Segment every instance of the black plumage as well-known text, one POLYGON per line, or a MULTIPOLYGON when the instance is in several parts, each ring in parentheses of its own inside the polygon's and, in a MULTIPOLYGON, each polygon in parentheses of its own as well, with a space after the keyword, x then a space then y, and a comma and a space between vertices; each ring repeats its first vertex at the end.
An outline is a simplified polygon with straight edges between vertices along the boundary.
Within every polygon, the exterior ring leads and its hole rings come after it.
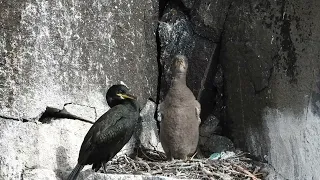
POLYGON ((78 163, 69 176, 67 180, 75 180, 82 169, 86 165, 92 164, 92 169, 97 171, 102 167, 100 166, 112 159, 123 147, 130 139, 132 137, 135 127, 138 122, 139 116, 139 106, 134 96, 128 94, 128 88, 123 85, 113 85, 108 91, 106 96, 108 104, 111 109, 101 116, 92 126, 86 135, 82 144, 79 154, 78 163))

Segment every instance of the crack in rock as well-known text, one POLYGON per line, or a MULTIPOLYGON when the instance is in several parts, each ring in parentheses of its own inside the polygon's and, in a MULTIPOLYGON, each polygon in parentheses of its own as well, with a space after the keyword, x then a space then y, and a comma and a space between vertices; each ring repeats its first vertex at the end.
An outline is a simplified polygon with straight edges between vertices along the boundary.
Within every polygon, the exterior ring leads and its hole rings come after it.
POLYGON ((39 121, 45 123, 51 120, 51 118, 64 118, 80 120, 85 122, 93 124, 95 121, 97 117, 97 115, 96 108, 94 107, 78 104, 70 103, 65 103, 62 109, 59 109, 51 107, 47 107, 45 111, 45 113, 44 111, 39 119, 39 121))

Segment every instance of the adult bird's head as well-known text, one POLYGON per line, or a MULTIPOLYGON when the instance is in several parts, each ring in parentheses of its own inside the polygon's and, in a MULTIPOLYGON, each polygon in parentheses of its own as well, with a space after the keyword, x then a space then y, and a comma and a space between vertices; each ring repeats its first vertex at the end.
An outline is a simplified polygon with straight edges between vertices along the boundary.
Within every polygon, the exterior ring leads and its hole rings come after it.
POLYGON ((187 56, 181 55, 176 55, 173 59, 174 65, 174 69, 175 73, 186 73, 188 68, 188 61, 186 57, 187 56))
POLYGON ((129 99, 134 100, 136 100, 136 97, 132 95, 128 94, 129 90, 126 86, 119 84, 118 85, 114 85, 108 89, 108 91, 106 95, 107 102, 110 107, 111 108, 119 104, 120 104, 129 99))

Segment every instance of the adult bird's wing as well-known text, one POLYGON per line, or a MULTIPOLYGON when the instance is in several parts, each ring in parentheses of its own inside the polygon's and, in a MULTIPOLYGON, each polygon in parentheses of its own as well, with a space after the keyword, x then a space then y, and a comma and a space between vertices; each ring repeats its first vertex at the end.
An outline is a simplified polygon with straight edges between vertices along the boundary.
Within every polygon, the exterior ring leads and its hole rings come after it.
POLYGON ((112 108, 104 114, 95 122, 86 135, 83 142, 80 150, 79 157, 78 161, 81 162, 86 161, 90 154, 94 149, 96 147, 102 144, 104 144, 114 140, 122 136, 124 132, 118 130, 122 123, 118 123, 121 119, 126 118, 126 112, 127 110, 125 106, 121 105, 117 105, 112 108))

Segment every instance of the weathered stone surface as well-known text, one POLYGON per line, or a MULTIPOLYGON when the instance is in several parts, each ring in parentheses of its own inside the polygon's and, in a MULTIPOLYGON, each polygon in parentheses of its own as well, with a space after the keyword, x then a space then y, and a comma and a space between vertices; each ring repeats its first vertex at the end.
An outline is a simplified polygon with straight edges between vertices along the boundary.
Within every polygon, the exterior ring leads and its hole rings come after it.
MULTIPOLYGON (((185 55, 189 61, 189 68, 187 76, 187 85, 195 95, 198 100, 202 98, 209 102, 214 99, 208 96, 212 96, 211 86, 208 90, 206 85, 204 84, 210 81, 213 86, 213 68, 218 60, 214 58, 214 53, 216 48, 216 44, 208 40, 197 35, 193 32, 192 25, 187 16, 174 5, 172 5, 167 7, 159 25, 159 33, 161 45, 161 59, 160 59, 163 70, 162 73, 160 99, 163 99, 170 86, 172 75, 171 68, 173 56, 180 54, 185 55), (209 93, 205 93, 206 90, 210 91, 209 93)), ((212 111, 211 107, 202 106, 202 112, 212 111), (207 111, 206 108, 210 108, 207 111)), ((202 104, 201 99, 200 102, 202 104)))
POLYGON ((208 137, 215 133, 215 132, 218 127, 219 121, 220 123, 219 119, 217 119, 214 115, 210 115, 200 126, 200 136, 204 137, 208 137))
POLYGON ((266 168, 262 170, 262 172, 266 172, 267 174, 267 176, 263 179, 268 180, 286 180, 286 178, 282 176, 282 175, 278 173, 271 167, 267 168, 266 168))
MULTIPOLYGON (((47 169, 51 171, 54 171, 70 169, 76 164, 80 147, 84 137, 92 124, 86 123, 79 121, 64 119, 58 119, 54 120, 49 124, 39 124, 32 122, 24 122, 0 119, 0 170, 0 179, 21 179, 21 175, 24 170, 33 169, 47 169)), ((31 171, 28 176, 34 174, 36 174, 40 171, 31 171)))
MULTIPOLYGON (((175 178, 171 178, 162 176, 152 176, 142 175, 122 174, 107 174, 95 172, 90 169, 86 169, 88 170, 81 171, 77 179, 78 180, 130 180, 175 180, 175 178)), ((44 169, 35 169, 33 170, 24 172, 23 176, 25 180, 62 180, 67 179, 68 176, 70 172, 64 173, 64 175, 60 177, 62 177, 63 178, 56 177, 56 175, 52 171, 44 169)))
POLYGON ((85 106, 77 104, 69 103, 70 104, 65 104, 61 112, 61 113, 65 114, 69 114, 75 116, 75 118, 77 118, 87 120, 93 122, 98 118, 96 112, 95 108, 87 106, 85 106))
POLYGON ((221 40, 221 35, 223 31, 224 26, 226 17, 227 17, 229 8, 232 2, 231 0, 214 0, 216 1, 208 0, 199 0, 201 1, 196 1, 192 9, 191 14, 191 21, 193 25, 195 32, 203 37, 205 37, 215 42, 220 42, 221 40))
MULTIPOLYGON (((195 0, 181 0, 182 3, 186 8, 191 9, 195 3, 195 0)), ((175 0, 178 1, 180 0, 175 0)))
POLYGON ((213 134, 209 135, 211 136, 204 136, 199 139, 199 148, 201 149, 201 153, 205 156, 208 157, 213 153, 218 153, 226 151, 234 151, 234 146, 232 141, 226 137, 213 134))
POLYGON ((93 1, 84 1, 76 0, 71 2, 59 0, 51 1, 32 1, 15 0, 11 1, 0 1, 0 87, 0 115, 30 119, 38 117, 48 106, 60 109, 66 103, 73 103, 96 107, 98 117, 106 110, 105 93, 111 85, 123 81, 128 85, 136 96, 140 97, 139 101, 144 104, 147 98, 151 97, 155 99, 157 87, 157 51, 155 33, 157 22, 158 2, 154 0, 132 1, 103 0, 93 1))
POLYGON ((20 179, 27 180, 61 180, 61 178, 57 177, 54 171, 46 169, 42 168, 44 169, 37 169, 25 170, 22 174, 22 178, 20 179))
POLYGON ((221 59, 223 63, 225 79, 225 88, 228 117, 233 133, 232 137, 237 146, 249 150, 252 154, 268 161, 280 175, 286 179, 319 179, 319 174, 320 142, 318 137, 320 133, 320 112, 318 108, 319 96, 320 43, 319 22, 320 14, 318 10, 320 6, 320 2, 315 0, 311 1, 270 1, 251 0, 240 2, 234 1, 228 14, 222 40, 221 59))
POLYGON ((145 106, 141 111, 140 113, 141 117, 141 125, 139 126, 139 130, 137 130, 138 133, 139 145, 143 148, 151 149, 164 152, 163 151, 159 138, 159 131, 155 117, 156 109, 156 105, 153 101, 148 100, 145 106))
POLYGON ((154 176, 138 175, 120 174, 112 174, 96 173, 92 173, 92 171, 91 170, 88 170, 81 172, 78 178, 78 180, 97 180, 95 179, 104 180, 126 180, 130 179, 135 180, 175 180, 175 178, 166 177, 162 176, 154 176))

